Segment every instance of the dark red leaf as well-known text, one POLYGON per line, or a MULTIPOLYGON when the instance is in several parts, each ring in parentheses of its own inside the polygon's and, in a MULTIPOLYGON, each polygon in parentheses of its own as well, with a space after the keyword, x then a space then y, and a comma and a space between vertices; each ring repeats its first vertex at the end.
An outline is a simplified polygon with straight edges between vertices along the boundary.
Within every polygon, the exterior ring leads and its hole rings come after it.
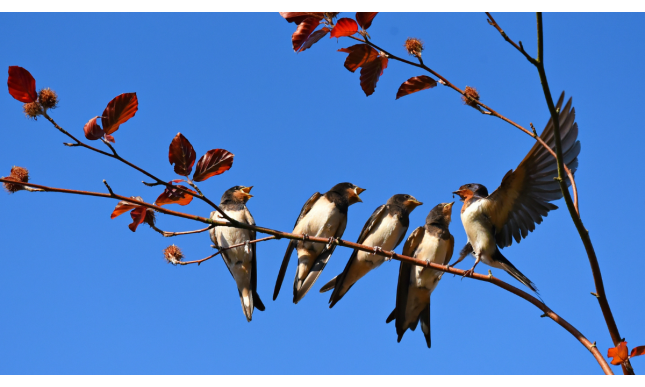
POLYGON ((360 79, 360 83, 363 90, 367 96, 371 95, 375 91, 376 85, 380 77, 383 73, 383 70, 387 67, 388 59, 385 57, 381 56, 370 62, 369 62, 362 66, 360 79))
POLYGON ((197 182, 203 181, 213 176, 218 175, 230 169, 232 165, 234 157, 235 155, 223 149, 212 149, 199 159, 192 179, 197 182))
POLYGON ((344 52, 350 52, 346 59, 344 65, 349 71, 353 72, 360 67, 361 67, 366 63, 368 63, 374 60, 378 57, 378 53, 375 49, 370 46, 366 44, 359 44, 346 48, 337 51, 344 52))
MULTIPOLYGON (((167 187, 164 191, 156 200, 154 204, 160 206, 167 204, 178 204, 184 206, 188 204, 192 201, 193 197, 192 195, 183 192, 173 186, 173 188, 167 187)), ((184 188, 183 189, 196 194, 196 192, 182 185, 177 185, 176 187, 184 188)))
POLYGON ((299 52, 302 52, 309 48, 314 44, 320 40, 322 38, 330 31, 328 27, 323 27, 323 28, 312 33, 307 40, 303 43, 299 52))
POLYGON ((350 36, 358 32, 358 27, 357 23, 353 19, 347 18, 340 18, 336 23, 334 27, 331 31, 330 38, 336 37, 337 38, 345 36, 350 36))
POLYGON ((85 137, 89 140, 97 140, 104 136, 104 132, 102 128, 98 125, 97 120, 98 116, 89 120, 84 126, 84 131, 85 137))
POLYGON ((115 138, 111 135, 105 135, 105 140, 112 143, 115 143, 115 138))
MULTIPOLYGON (((122 214, 134 208, 139 206, 126 201, 120 201, 116 206, 112 214, 111 215, 111 219, 113 219, 122 214)), ((140 197, 130 197, 133 199, 143 202, 143 199, 140 197)))
POLYGON ((319 19, 319 20, 323 18, 324 14, 323 12, 279 12, 282 17, 286 19, 289 23, 294 22, 295 24, 299 24, 303 21, 309 17, 314 17, 319 19))
POLYGON ((611 364, 614 365, 618 365, 624 362, 628 359, 628 351, 626 342, 622 342, 614 348, 609 348, 607 356, 612 357, 611 364))
POLYGON ((639 346, 634 348, 633 349, 631 353, 630 356, 631 357, 639 356, 645 354, 645 346, 639 346))
POLYGON ((118 130, 119 126, 134 116, 138 109, 138 101, 136 93, 125 93, 116 97, 109 102, 102 115, 102 121, 103 129, 106 134, 111 134, 118 130))
POLYGON ((21 102, 26 103, 35 102, 38 96, 36 92, 36 82, 32 75, 24 68, 17 66, 10 66, 7 73, 9 74, 7 83, 9 92, 12 97, 21 102))
POLYGON ((437 86, 437 81, 428 76, 423 75, 408 79, 406 82, 401 85, 396 95, 396 99, 423 90, 437 86))
POLYGON ((372 22, 374 18, 378 13, 379 12, 357 12, 356 15, 356 20, 361 27, 365 30, 366 30, 370 27, 372 22))
POLYGON ((144 222, 146 216, 147 210, 147 208, 142 206, 137 206, 130 214, 132 218, 133 222, 132 223, 128 225, 129 229, 133 232, 135 232, 138 226, 139 225, 144 222))
POLYGON ((169 160, 171 165, 175 163, 174 169, 175 173, 184 176, 190 175, 193 166, 196 159, 196 154, 190 142, 180 133, 178 133, 171 142, 169 149, 169 160))
POLYGON ((293 33, 292 38, 292 43, 294 52, 297 52, 311 34, 317 27, 320 23, 320 19, 313 17, 309 17, 299 24, 297 30, 293 33))

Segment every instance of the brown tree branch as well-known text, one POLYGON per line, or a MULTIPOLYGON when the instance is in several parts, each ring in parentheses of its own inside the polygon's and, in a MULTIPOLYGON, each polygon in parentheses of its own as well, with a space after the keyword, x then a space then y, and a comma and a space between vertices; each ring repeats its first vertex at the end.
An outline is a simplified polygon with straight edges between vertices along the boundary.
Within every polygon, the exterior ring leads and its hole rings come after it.
POLYGON ((207 231, 214 227, 213 225, 207 227, 202 229, 189 231, 179 232, 169 232, 158 229, 156 226, 151 226, 153 229, 161 234, 165 237, 171 237, 181 235, 195 234, 207 231))
MULTIPOLYGON (((389 56, 387 57, 425 70, 439 78, 441 83, 451 88, 480 107, 487 110, 485 111, 479 109, 481 113, 494 116, 512 125, 532 137, 537 141, 555 158, 557 158, 556 154, 537 134, 532 131, 530 131, 499 113, 488 106, 466 94, 463 90, 453 84, 447 79, 435 71, 425 65, 419 57, 420 63, 415 63, 391 54, 367 39, 362 39, 352 36, 348 36, 350 38, 369 45, 389 56)), ((578 210, 577 188, 574 177, 569 168, 565 165, 564 167, 571 182, 573 188, 575 200, 574 204, 577 212, 578 210)))
MULTIPOLYGON (((561 145, 559 119, 549 87, 544 65, 544 55, 542 14, 537 12, 537 38, 538 42, 537 59, 530 58, 529 61, 537 68, 547 104, 554 126, 554 134, 556 146, 556 155, 558 171, 558 181, 571 217, 583 243, 589 260, 596 289, 595 293, 597 298, 613 343, 617 346, 622 340, 605 292, 602 276, 597 257, 587 229, 582 222, 577 204, 578 199, 576 187, 572 184, 575 199, 572 200, 564 178, 565 166, 563 162, 561 145)), ((525 51, 512 42, 492 17, 490 13, 486 13, 490 19, 489 23, 499 31, 503 37, 524 55, 529 56, 525 51)), ((623 366, 623 374, 635 374, 628 359, 623 366)), ((566 173, 571 173, 567 169, 566 173)))
MULTIPOLYGON (((135 169, 149 177, 155 180, 155 184, 143 183, 149 186, 156 185, 163 185, 169 188, 177 190, 197 198, 207 203, 220 213, 224 218, 233 223, 237 222, 224 213, 218 206, 205 196, 198 190, 197 194, 184 189, 178 186, 168 183, 134 164, 119 156, 116 151, 110 143, 104 140, 102 141, 112 150, 112 154, 106 152, 93 147, 80 141, 74 136, 61 127, 44 111, 41 114, 61 132, 76 142, 73 144, 66 143, 67 146, 81 146, 98 153, 117 160, 135 169)), ((188 184, 194 185, 192 181, 188 184)))
POLYGON ((206 261, 220 254, 224 251, 234 248, 244 246, 248 244, 254 244, 265 241, 270 240, 276 239, 275 235, 274 236, 267 237, 246 242, 232 245, 225 248, 222 248, 217 252, 205 258, 199 260, 189 261, 178 261, 177 264, 180 265, 184 265, 195 264, 195 263, 199 266, 202 262, 206 261))
MULTIPOLYGON (((377 250, 373 247, 338 239, 331 241, 327 238, 313 237, 279 231, 263 227, 240 223, 235 224, 169 210, 158 206, 120 195, 66 189, 50 187, 29 183, 24 183, 0 178, 0 182, 7 182, 41 189, 47 192, 55 192, 117 199, 156 210, 161 213, 197 221, 212 225, 249 229, 266 234, 272 235, 274 239, 284 238, 301 240, 305 239, 309 241, 327 244, 331 243, 337 245, 381 255, 387 257, 417 265, 431 268, 440 271, 463 276, 465 271, 451 267, 444 266, 418 259, 394 253, 393 251, 377 250)), ((595 346, 587 338, 568 322, 554 312, 538 299, 527 293, 492 276, 473 273, 469 278, 491 283, 516 295, 530 302, 541 310, 554 321, 570 333, 586 348, 590 351, 599 364, 605 374, 613 374, 606 361, 595 346)))

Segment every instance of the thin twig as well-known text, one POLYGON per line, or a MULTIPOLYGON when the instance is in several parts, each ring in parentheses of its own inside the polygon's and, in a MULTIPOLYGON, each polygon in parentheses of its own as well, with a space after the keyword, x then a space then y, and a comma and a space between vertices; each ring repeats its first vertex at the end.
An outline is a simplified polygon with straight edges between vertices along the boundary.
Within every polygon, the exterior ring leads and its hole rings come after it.
MULTIPOLYGON (((589 260, 596 289, 596 295, 613 342, 617 346, 622 340, 608 302, 597 257, 588 232, 583 223, 579 212, 577 188, 572 179, 570 172, 563 162, 558 111, 555 107, 547 80, 544 64, 544 56, 543 33, 542 14, 537 12, 537 39, 538 43, 537 58, 530 62, 537 68, 545 97, 554 127, 554 133, 558 174, 558 181, 567 207, 585 248, 589 260), (572 182, 573 201, 566 185, 564 177, 565 171, 572 182)), ((628 360, 623 368, 623 374, 634 374, 631 365, 628 360)), ((490 15, 486 13, 494 23, 494 28, 501 29, 490 15)), ((523 49, 518 49, 522 54, 527 55, 523 49)), ((512 40, 504 38, 508 41, 512 40)))
MULTIPOLYGON (((539 136, 535 137, 532 131, 530 131, 494 110, 480 101, 469 96, 461 89, 453 84, 448 80, 435 71, 428 67, 422 63, 417 64, 394 55, 383 49, 372 42, 352 36, 348 36, 350 38, 369 45, 387 55, 389 59, 393 59, 413 66, 421 68, 429 72, 439 78, 439 83, 449 87, 458 92, 463 96, 480 107, 475 109, 484 114, 494 116, 508 123, 534 138, 555 158, 557 158, 556 154, 539 136), (488 111, 480 110, 482 108, 488 111)), ((568 167, 565 165, 566 171, 574 191, 576 212, 578 211, 577 190, 575 181, 573 175, 568 167)))
POLYGON ((114 195, 114 192, 113 191, 105 179, 103 179, 103 182, 104 184, 107 188, 111 195, 114 195))
MULTIPOLYGON (((45 112, 41 114, 60 131, 75 141, 74 146, 81 146, 106 156, 116 159, 129 166, 139 171, 149 177, 155 180, 157 184, 166 186, 171 189, 175 189, 186 194, 196 197, 202 200, 213 207, 216 210, 227 220, 232 223, 237 223, 237 221, 231 218, 214 203, 202 194, 201 193, 197 194, 162 180, 152 174, 119 156, 114 148, 107 141, 103 140, 108 146, 112 150, 113 154, 108 153, 88 145, 82 142, 61 127, 45 112)), ((144 184, 150 186, 149 184, 144 182, 144 184)))
POLYGON ((234 248, 244 246, 248 244, 254 244, 265 241, 270 240, 276 239, 275 235, 274 236, 267 237, 246 242, 236 244, 223 248, 219 249, 219 251, 205 258, 199 260, 191 261, 178 261, 177 264, 180 265, 198 264, 199 266, 203 262, 208 260, 220 254, 224 251, 234 248))
POLYGON ((169 232, 161 230, 155 227, 152 228, 156 231, 160 233, 165 237, 171 237, 180 235, 184 235, 200 233, 207 231, 216 226, 212 225, 211 225, 207 227, 202 229, 189 231, 177 232, 169 232))
MULTIPOLYGON (((57 192, 117 199, 153 209, 159 212, 170 215, 193 220, 212 225, 247 229, 273 236, 277 239, 284 238, 298 240, 304 240, 327 244, 334 244, 384 256, 416 265, 427 267, 444 272, 463 276, 465 271, 452 267, 444 266, 407 256, 396 254, 392 251, 381 250, 375 251, 373 247, 338 239, 330 242, 329 238, 314 237, 284 232, 239 222, 236 224, 178 212, 166 209, 158 206, 120 195, 112 195, 101 193, 57 188, 28 183, 17 182, 0 178, 0 182, 8 182, 42 189, 48 192, 57 192)), ((592 346, 590 341, 568 322, 559 316, 538 299, 527 293, 492 276, 473 273, 469 278, 491 283, 516 295, 530 302, 544 312, 553 320, 569 332, 586 348, 590 351, 606 374, 613 374, 606 361, 596 347, 592 346)))

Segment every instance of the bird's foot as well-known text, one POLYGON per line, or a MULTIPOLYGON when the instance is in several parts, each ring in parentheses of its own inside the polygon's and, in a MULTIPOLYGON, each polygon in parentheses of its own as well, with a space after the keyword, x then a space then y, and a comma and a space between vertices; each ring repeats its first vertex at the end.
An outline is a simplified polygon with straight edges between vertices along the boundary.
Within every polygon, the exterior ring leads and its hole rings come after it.
POLYGON ((244 248, 245 253, 248 254, 250 253, 250 244, 248 239, 245 243, 244 248))
POLYGON ((381 247, 377 246, 372 249, 374 250, 372 254, 373 255, 374 255, 378 252, 382 252, 383 251, 381 247))
POLYGON ((329 250, 331 249, 335 241, 335 238, 334 237, 330 237, 328 241, 328 244, 326 245, 326 249, 329 250))
POLYGON ((307 234, 303 234, 303 238, 302 236, 303 241, 306 241, 309 237, 309 235, 307 234))
POLYGON ((472 277, 474 272, 474 267, 470 269, 469 269, 464 272, 463 277, 472 277))
POLYGON ((392 256, 387 256, 385 257, 385 261, 388 262, 392 260, 396 255, 396 253, 393 253, 392 256))

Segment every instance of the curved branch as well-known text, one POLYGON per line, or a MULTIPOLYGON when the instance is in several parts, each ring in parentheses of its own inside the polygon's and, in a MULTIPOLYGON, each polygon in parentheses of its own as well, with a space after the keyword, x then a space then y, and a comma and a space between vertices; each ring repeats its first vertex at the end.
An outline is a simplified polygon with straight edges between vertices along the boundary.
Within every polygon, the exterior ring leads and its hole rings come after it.
MULTIPOLYGON (((272 235, 271 239, 303 239, 304 235, 289 233, 243 223, 235 224, 169 210, 158 206, 120 195, 66 189, 50 187, 29 183, 24 183, 0 178, 0 182, 7 182, 41 189, 46 192, 56 192, 117 199, 153 209, 159 212, 183 218, 190 219, 213 225, 248 229, 267 234, 272 235)), ((473 273, 469 278, 491 283, 524 299, 536 306, 554 321, 570 333, 586 348, 590 351, 601 367, 605 374, 613 374, 606 361, 595 346, 587 338, 568 322, 554 312, 538 299, 527 293, 491 275, 485 275, 473 273)), ((338 239, 331 242, 326 238, 307 236, 307 241, 327 244, 331 243, 341 246, 377 254, 416 265, 427 267, 440 271, 463 276, 465 271, 452 267, 444 266, 407 256, 397 254, 392 251, 381 250, 375 251, 373 247, 338 239)), ((218 254, 215 254, 203 260, 210 259, 218 254)))
POLYGON ((270 240, 276 239, 275 235, 274 236, 267 237, 246 242, 232 245, 225 248, 222 248, 217 252, 205 258, 199 260, 189 261, 178 261, 177 264, 182 265, 197 264, 198 266, 203 262, 208 260, 220 254, 224 251, 234 248, 244 246, 248 244, 254 244, 265 241, 270 240))
MULTIPOLYGON (((69 137, 77 143, 73 144, 65 144, 69 146, 81 146, 98 153, 117 160, 135 169, 149 177, 155 180, 154 185, 163 185, 169 188, 177 190, 202 200, 211 206, 221 214, 224 218, 233 223, 237 222, 224 213, 218 206, 205 196, 198 190, 198 194, 191 192, 180 187, 166 182, 160 179, 159 178, 134 164, 119 156, 115 149, 106 141, 102 141, 114 152, 111 154, 93 147, 82 142, 74 136, 61 127, 44 111, 41 114, 61 132, 69 137)), ((143 183, 150 186, 150 184, 143 183)))
MULTIPOLYGON (((463 96, 480 107, 487 110, 487 111, 478 110, 485 114, 494 116, 512 125, 532 137, 542 145, 553 157, 557 159, 556 153, 535 133, 530 131, 499 113, 488 106, 466 94, 465 92, 435 71, 425 65, 419 56, 420 63, 418 64, 404 59, 389 53, 367 39, 364 40, 353 36, 348 37, 369 45, 387 55, 389 58, 426 70, 440 79, 442 84, 449 87, 458 92, 463 96)), ((573 188, 575 200, 574 204, 577 212, 578 212, 578 208, 577 189, 574 177, 569 168, 565 165, 564 167, 571 182, 573 188)))
MULTIPOLYGON (((579 214, 577 190, 576 186, 572 183, 574 201, 571 197, 564 178, 565 167, 562 156, 560 133, 559 119, 549 87, 544 65, 543 26, 541 13, 537 13, 537 38, 538 42, 537 59, 529 60, 537 69, 547 104, 554 126, 554 132, 558 173, 558 181, 571 217, 583 243, 589 260, 596 289, 597 298, 607 326, 613 342, 616 346, 622 341, 617 325, 607 299, 598 260, 588 232, 583 223, 579 214)), ((526 56, 527 54, 510 40, 488 12, 487 14, 491 23, 511 44, 526 56)), ((635 373, 628 360, 623 367, 623 373, 628 374, 635 373)), ((567 168, 566 172, 570 178, 570 172, 567 168)))

